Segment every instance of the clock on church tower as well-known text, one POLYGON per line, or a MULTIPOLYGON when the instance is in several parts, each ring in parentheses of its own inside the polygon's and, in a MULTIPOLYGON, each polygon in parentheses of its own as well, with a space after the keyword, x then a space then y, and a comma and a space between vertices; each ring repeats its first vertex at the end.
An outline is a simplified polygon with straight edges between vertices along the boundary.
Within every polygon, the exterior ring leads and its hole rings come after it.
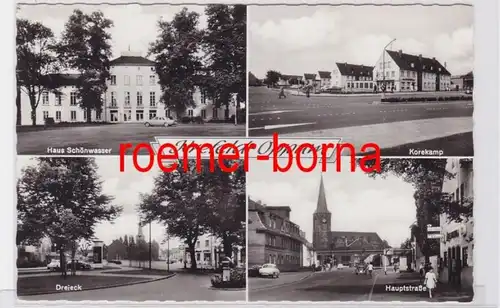
POLYGON ((329 235, 331 231, 331 214, 328 209, 326 199, 322 175, 321 177, 317 207, 313 215, 313 231, 314 235, 313 240, 313 246, 317 249, 328 249, 329 245, 329 235))

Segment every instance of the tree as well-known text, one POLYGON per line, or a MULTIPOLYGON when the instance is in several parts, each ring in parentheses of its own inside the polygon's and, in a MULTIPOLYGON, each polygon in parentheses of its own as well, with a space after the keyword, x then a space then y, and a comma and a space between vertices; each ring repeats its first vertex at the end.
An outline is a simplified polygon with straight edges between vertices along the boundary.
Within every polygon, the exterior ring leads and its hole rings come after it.
POLYGON ((94 229, 96 224, 103 221, 110 221, 117 217, 121 211, 121 207, 112 205, 112 197, 102 192, 102 184, 97 173, 97 166, 93 158, 36 158, 37 164, 24 169, 17 185, 18 199, 17 209, 18 229, 18 242, 38 240, 42 237, 49 237, 60 253, 60 259, 62 266, 64 263, 64 251, 70 249, 70 242, 82 239, 90 240, 94 235, 94 229))
POLYGON ((269 70, 266 74, 266 78, 265 80, 267 85, 270 86, 275 86, 276 82, 277 84, 278 82, 282 76, 282 75, 280 72, 272 70, 269 70))
POLYGON ((200 43, 202 39, 202 32, 197 27, 199 20, 199 14, 195 12, 189 12, 185 7, 181 11, 174 16, 173 20, 169 22, 161 20, 158 21, 159 34, 156 40, 150 44, 149 53, 155 60, 156 72, 159 77, 159 83, 162 90, 161 101, 169 108, 175 110, 178 116, 181 116, 187 108, 196 106, 193 96, 199 76, 198 76, 201 66, 201 59, 199 55, 200 43))
POLYGON ((51 74, 59 71, 59 61, 53 52, 55 44, 54 34, 51 29, 38 22, 34 22, 24 19, 17 19, 16 50, 17 57, 16 74, 17 98, 16 97, 17 117, 17 125, 21 125, 21 91, 25 92, 29 99, 31 110, 31 115, 32 125, 36 126, 36 111, 43 93, 48 92, 58 93, 57 86, 51 79, 51 74))
POLYGON ((226 114, 227 117, 232 93, 236 93, 236 101, 235 105, 237 114, 240 107, 240 103, 246 101, 246 22, 247 12, 246 5, 233 5, 215 4, 206 6, 205 13, 207 17, 207 27, 204 32, 203 43, 204 49, 208 58, 208 67, 211 73, 212 78, 205 86, 213 99, 216 107, 225 106, 227 111, 226 114))
POLYGON ((245 235, 246 207, 246 174, 244 168, 243 161, 226 161, 226 167, 237 162, 238 168, 235 172, 229 173, 217 168, 214 173, 214 184, 217 184, 218 189, 215 190, 214 198, 215 202, 215 207, 210 217, 212 220, 210 224, 213 234, 221 238, 225 256, 232 258, 233 246, 236 244, 241 246, 245 246, 246 239, 245 235))
POLYGON ((218 173, 210 172, 207 167, 208 161, 203 161, 204 168, 200 171, 197 170, 195 159, 187 161, 182 161, 178 164, 177 169, 171 172, 162 173, 155 178, 154 187, 151 193, 141 195, 141 201, 137 208, 141 216, 144 221, 159 221, 165 225, 170 236, 177 237, 183 240, 187 246, 191 257, 191 269, 195 270, 197 268, 195 252, 195 247, 198 237, 213 230, 211 224, 215 205, 218 199, 214 196, 219 188, 217 179, 218 173))
POLYGON ((411 240, 412 239, 408 238, 402 243, 401 242, 400 248, 403 249, 411 249, 412 247, 411 240))
POLYGON ((77 70, 80 74, 77 80, 77 96, 79 100, 79 104, 82 109, 86 110, 87 122, 90 123, 92 119, 91 111, 102 112, 103 98, 107 88, 106 81, 110 78, 111 36, 109 29, 113 26, 113 22, 105 17, 102 12, 98 11, 89 14, 85 14, 77 8, 70 17, 63 32, 61 42, 57 45, 58 55, 64 62, 68 68, 77 70))

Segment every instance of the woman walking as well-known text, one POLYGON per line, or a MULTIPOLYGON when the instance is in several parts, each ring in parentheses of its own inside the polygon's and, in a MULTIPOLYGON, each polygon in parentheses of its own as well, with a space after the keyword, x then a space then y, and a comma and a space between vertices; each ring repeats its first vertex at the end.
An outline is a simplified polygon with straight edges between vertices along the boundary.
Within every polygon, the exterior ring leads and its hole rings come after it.
POLYGON ((429 292, 429 298, 432 298, 432 293, 434 288, 435 289, 437 283, 437 279, 432 267, 430 265, 428 271, 426 274, 424 283, 427 288, 429 292))

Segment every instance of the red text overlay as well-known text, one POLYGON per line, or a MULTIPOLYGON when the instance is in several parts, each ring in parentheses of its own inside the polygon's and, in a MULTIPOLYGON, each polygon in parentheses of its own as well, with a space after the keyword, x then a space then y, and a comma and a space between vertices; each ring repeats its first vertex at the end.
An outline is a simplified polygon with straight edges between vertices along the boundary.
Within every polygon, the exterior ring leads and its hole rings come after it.
POLYGON ((337 171, 341 171, 342 156, 350 157, 350 169, 353 173, 358 165, 364 172, 372 172, 380 169, 380 149, 377 144, 369 143, 362 145, 360 149, 356 149, 352 144, 341 142, 341 138, 317 139, 310 140, 304 139, 278 139, 278 135, 274 134, 271 140, 267 138, 255 138, 249 139, 235 138, 213 139, 183 139, 164 137, 156 137, 156 142, 135 144, 129 143, 120 144, 120 172, 126 172, 125 157, 130 154, 132 155, 132 167, 140 172, 148 172, 156 165, 164 172, 171 172, 177 169, 183 159, 183 168, 188 169, 188 160, 195 159, 198 172, 202 170, 202 160, 208 160, 209 169, 213 172, 217 163, 223 172, 233 172, 238 169, 238 159, 243 161, 245 171, 249 171, 249 162, 251 158, 261 161, 272 161, 273 172, 286 172, 291 169, 294 163, 302 172, 311 172, 321 163, 321 171, 326 171, 328 164, 335 163, 337 171), (139 157, 145 157, 147 162, 139 163, 139 157), (357 161, 357 155, 359 159, 359 165, 357 161), (229 166, 225 164, 231 162, 229 166))

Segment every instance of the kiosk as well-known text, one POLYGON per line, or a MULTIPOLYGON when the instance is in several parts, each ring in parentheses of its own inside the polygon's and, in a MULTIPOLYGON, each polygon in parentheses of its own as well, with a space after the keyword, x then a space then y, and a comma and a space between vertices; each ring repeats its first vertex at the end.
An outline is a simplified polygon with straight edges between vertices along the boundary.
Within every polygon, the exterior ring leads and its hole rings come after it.
POLYGON ((103 259, 104 249, 104 245, 103 241, 98 240, 94 240, 93 253, 93 262, 92 267, 95 268, 100 269, 104 268, 103 259))
POLYGON ((231 281, 230 280, 230 269, 231 271, 230 265, 230 261, 226 259, 222 261, 222 274, 223 282, 231 281))

